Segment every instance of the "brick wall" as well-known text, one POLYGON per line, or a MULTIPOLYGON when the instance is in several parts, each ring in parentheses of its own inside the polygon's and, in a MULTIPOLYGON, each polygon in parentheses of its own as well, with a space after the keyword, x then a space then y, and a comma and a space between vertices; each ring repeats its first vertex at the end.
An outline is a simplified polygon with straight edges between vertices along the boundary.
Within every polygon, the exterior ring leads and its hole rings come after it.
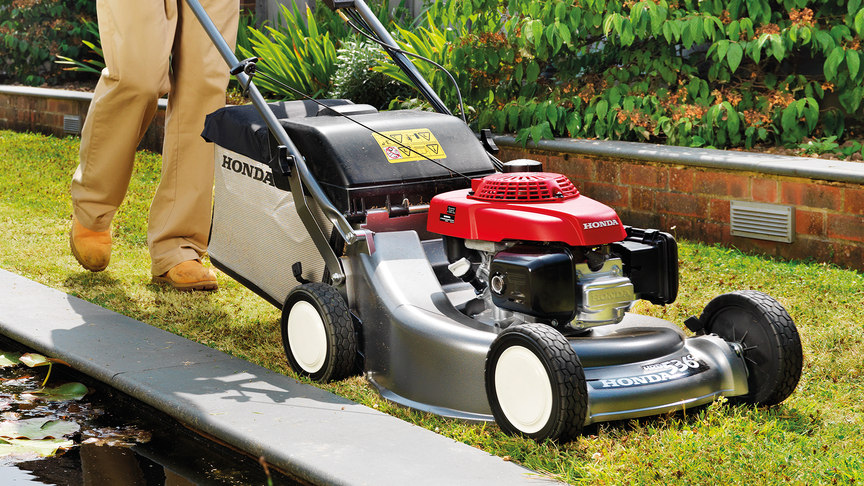
POLYGON ((544 170, 565 174, 584 195, 600 201, 614 208, 625 224, 646 228, 657 228, 687 239, 733 246, 742 250, 790 259, 814 259, 864 271, 864 185, 832 182, 747 172, 575 155, 561 153, 505 148, 499 156, 504 161, 525 158, 538 160, 544 163, 544 170), (795 211, 796 235, 794 243, 783 243, 731 235, 730 201, 746 201, 793 206, 795 211))
MULTIPOLYGON (((80 126, 83 126, 90 103, 90 94, 47 89, 24 89, 16 92, 0 92, 0 128, 22 132, 42 133, 62 138, 68 135, 64 129, 64 115, 80 116, 80 126)), ((164 106, 160 106, 156 114, 138 148, 161 153, 165 114, 164 106)))

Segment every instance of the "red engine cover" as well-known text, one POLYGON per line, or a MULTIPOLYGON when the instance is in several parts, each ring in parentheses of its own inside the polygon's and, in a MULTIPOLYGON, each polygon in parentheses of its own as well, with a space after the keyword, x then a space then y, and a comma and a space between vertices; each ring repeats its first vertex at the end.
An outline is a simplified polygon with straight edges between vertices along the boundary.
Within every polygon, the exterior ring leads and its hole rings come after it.
POLYGON ((458 190, 437 195, 431 200, 426 229, 432 232, 453 237, 497 242, 508 240, 547 242, 562 242, 572 246, 594 246, 624 240, 626 232, 614 210, 603 204, 581 195, 565 176, 559 174, 523 172, 496 174, 472 181, 472 189, 458 190))

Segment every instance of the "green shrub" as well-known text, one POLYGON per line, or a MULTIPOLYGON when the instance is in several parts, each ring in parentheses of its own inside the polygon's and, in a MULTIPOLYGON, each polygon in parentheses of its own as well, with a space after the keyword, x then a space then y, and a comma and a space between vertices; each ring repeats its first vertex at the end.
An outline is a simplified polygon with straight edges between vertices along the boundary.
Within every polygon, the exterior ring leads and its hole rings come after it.
MULTIPOLYGON (((476 124, 501 132, 517 132, 521 141, 557 136, 659 142, 679 145, 729 147, 763 142, 796 145, 807 136, 842 136, 848 120, 859 122, 864 86, 861 41, 864 31, 862 0, 625 0, 451 0, 445 3, 439 0, 431 7, 432 21, 438 25, 471 26, 470 30, 450 45, 450 68, 459 75, 468 104, 477 107, 476 124)), ((451 94, 441 93, 448 105, 456 106, 451 94)))
POLYGON ((337 69, 333 77, 333 87, 330 93, 331 97, 339 99, 349 99, 357 103, 364 103, 374 106, 379 109, 386 109, 392 100, 411 96, 413 90, 408 86, 380 72, 376 72, 372 68, 383 62, 389 61, 389 57, 381 50, 369 43, 352 40, 345 40, 337 53, 337 69))
POLYGON ((0 0, 0 44, 4 47, 0 53, 0 82, 15 81, 34 86, 45 84, 54 85, 79 78, 81 74, 63 69, 54 63, 58 55, 76 59, 83 53, 82 42, 95 40, 87 27, 87 22, 95 21, 95 0, 0 0))
MULTIPOLYGON (((306 13, 309 20, 307 24, 293 0, 293 11, 282 5, 277 28, 266 26, 266 32, 250 27, 249 31, 252 50, 240 48, 245 57, 259 57, 258 67, 259 71, 292 88, 313 97, 326 97, 331 88, 332 77, 336 70, 336 47, 328 33, 319 32, 317 22, 307 6, 306 13)), ((293 91, 262 77, 256 77, 255 84, 265 93, 289 100, 303 98, 293 91)))

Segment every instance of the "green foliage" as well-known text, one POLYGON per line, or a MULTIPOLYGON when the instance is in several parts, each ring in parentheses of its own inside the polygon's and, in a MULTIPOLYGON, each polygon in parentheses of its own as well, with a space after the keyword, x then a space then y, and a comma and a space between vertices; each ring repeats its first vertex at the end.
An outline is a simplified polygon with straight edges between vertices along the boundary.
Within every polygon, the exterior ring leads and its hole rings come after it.
POLYGON ((83 54, 81 46, 84 41, 92 41, 94 37, 88 26, 95 18, 95 0, 52 0, 30 1, 0 0, 0 44, 3 48, 0 52, 0 80, 9 79, 36 86, 46 83, 52 85, 65 81, 75 79, 79 75, 74 72, 62 69, 53 62, 60 56, 74 59, 83 54))
MULTIPOLYGON (((436 23, 429 19, 426 26, 411 28, 396 26, 397 41, 400 48, 406 51, 429 59, 443 66, 453 65, 450 60, 451 52, 448 46, 457 40, 464 31, 452 29, 441 29, 437 27, 436 23)), ((412 62, 420 73, 437 93, 444 99, 451 100, 454 108, 458 105, 458 98, 455 87, 443 71, 432 64, 412 58, 412 62)), ((379 66, 375 67, 375 71, 385 74, 413 88, 413 84, 405 74, 388 58, 382 58, 379 66)), ((458 82, 458 73, 453 73, 458 82)), ((415 95, 420 93, 415 89, 415 95)))
MULTIPOLYGON (((522 142, 553 136, 659 142, 678 145, 728 147, 768 142, 795 146, 808 136, 843 136, 847 119, 858 117, 864 92, 861 40, 864 35, 864 3, 860 0, 733 0, 728 2, 717 0, 550 0, 544 3, 531 0, 439 0, 430 7, 430 24, 457 26, 461 35, 447 41, 449 67, 458 74, 468 104, 478 109, 474 121, 479 128, 491 127, 497 132, 516 132, 522 142)), ((440 95, 452 107, 457 101, 446 91, 440 95)))
MULTIPOLYGON (((337 62, 336 46, 328 33, 319 31, 317 22, 307 6, 306 12, 308 24, 293 0, 293 11, 282 5, 278 24, 276 28, 266 26, 266 32, 249 27, 251 50, 240 47, 244 57, 259 57, 258 69, 276 80, 313 97, 325 97, 332 87, 332 78, 336 70, 337 62)), ((291 100, 303 98, 278 84, 259 77, 255 84, 264 91, 283 99, 291 100)))
POLYGON ((330 93, 331 97, 339 99, 349 99, 356 103, 363 103, 372 105, 379 109, 386 109, 393 99, 410 96, 411 91, 410 87, 371 69, 381 63, 386 62, 387 55, 375 46, 365 42, 347 40, 342 42, 342 46, 337 52, 338 66, 333 78, 333 88, 330 93))
POLYGON ((65 70, 79 71, 100 74, 105 67, 103 50, 101 46, 101 37, 98 28, 97 22, 84 21, 85 29, 96 39, 95 43, 86 40, 82 40, 83 44, 90 49, 89 54, 93 58, 80 61, 61 55, 57 55, 57 64, 63 64, 73 66, 65 70))

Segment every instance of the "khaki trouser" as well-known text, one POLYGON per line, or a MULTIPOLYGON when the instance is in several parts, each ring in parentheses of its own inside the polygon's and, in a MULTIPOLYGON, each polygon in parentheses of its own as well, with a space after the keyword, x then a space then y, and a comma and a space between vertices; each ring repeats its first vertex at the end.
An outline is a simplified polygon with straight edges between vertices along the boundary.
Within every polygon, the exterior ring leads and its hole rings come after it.
MULTIPOLYGON (((106 64, 96 88, 82 132, 80 164, 73 177, 71 193, 75 215, 83 226, 94 231, 105 231, 126 194, 132 173, 135 151, 156 111, 158 98, 170 92, 166 115, 161 180, 151 204, 147 237, 154 275, 160 275, 181 262, 201 258, 207 247, 210 226, 215 149, 201 138, 205 115, 225 106, 224 92, 229 78, 228 68, 184 0, 97 0, 99 27, 106 64)), ((239 0, 201 0, 203 6, 229 43, 233 46, 238 26, 239 0)))

